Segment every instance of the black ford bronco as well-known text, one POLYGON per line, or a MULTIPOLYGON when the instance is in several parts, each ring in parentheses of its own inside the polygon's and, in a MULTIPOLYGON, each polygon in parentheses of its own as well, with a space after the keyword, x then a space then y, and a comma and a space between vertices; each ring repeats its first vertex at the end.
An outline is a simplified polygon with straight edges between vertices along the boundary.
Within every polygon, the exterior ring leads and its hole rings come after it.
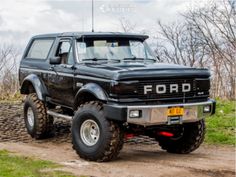
POLYGON ((155 139, 166 152, 183 154, 191 152, 198 148, 203 141, 205 132, 204 118, 215 113, 215 101, 209 99, 210 79, 210 72, 206 69, 199 69, 170 64, 157 63, 156 58, 145 41, 149 36, 125 33, 92 33, 73 33, 51 34, 34 36, 30 41, 24 53, 20 64, 19 75, 21 94, 25 94, 24 114, 25 124, 28 132, 32 137, 37 139, 46 137, 52 133, 53 129, 54 117, 72 120, 72 137, 73 147, 81 158, 94 161, 108 161, 116 158, 122 148, 125 137, 144 135, 155 139))

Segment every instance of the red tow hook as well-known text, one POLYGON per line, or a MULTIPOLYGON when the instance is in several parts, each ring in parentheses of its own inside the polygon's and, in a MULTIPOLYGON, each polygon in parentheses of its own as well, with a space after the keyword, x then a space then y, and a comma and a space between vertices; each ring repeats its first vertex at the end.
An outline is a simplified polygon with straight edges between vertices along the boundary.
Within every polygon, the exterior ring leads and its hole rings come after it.
POLYGON ((134 134, 125 134, 125 138, 126 140, 134 138, 134 134))
POLYGON ((162 132, 158 132, 158 136, 159 135, 167 137, 173 137, 175 135, 173 133, 164 131, 160 131, 162 132))

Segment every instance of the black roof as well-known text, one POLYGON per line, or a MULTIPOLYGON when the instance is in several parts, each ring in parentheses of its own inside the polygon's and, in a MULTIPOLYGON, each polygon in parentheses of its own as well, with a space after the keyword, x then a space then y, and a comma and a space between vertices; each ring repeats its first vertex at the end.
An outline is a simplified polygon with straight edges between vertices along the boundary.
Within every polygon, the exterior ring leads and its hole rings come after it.
POLYGON ((142 39, 144 40, 148 38, 150 36, 139 34, 130 33, 112 32, 63 32, 65 33, 61 33, 43 34, 34 36, 33 38, 38 38, 55 37, 74 37, 78 38, 85 37, 116 37, 133 38, 142 39))

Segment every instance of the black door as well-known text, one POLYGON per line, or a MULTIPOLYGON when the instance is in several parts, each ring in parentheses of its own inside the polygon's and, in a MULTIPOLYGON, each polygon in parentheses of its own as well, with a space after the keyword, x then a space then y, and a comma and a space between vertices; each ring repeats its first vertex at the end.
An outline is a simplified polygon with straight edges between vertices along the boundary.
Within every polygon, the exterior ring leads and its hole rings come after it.
POLYGON ((55 65, 51 65, 51 70, 48 76, 48 90, 51 97, 51 101, 70 107, 73 106, 74 98, 74 71, 73 67, 74 63, 74 57, 72 43, 72 39, 68 39, 64 38, 66 39, 61 39, 58 45, 57 49, 55 53, 55 57, 60 57, 61 59, 61 64, 55 65))

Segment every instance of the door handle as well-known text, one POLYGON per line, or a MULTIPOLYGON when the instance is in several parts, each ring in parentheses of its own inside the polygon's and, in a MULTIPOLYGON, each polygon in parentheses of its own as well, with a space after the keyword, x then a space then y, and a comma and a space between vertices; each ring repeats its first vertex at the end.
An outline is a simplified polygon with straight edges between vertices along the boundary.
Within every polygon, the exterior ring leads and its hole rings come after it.
POLYGON ((49 71, 54 71, 58 77, 58 73, 55 69, 55 66, 50 66, 49 69, 49 71))
POLYGON ((54 67, 52 66, 48 69, 51 71, 55 70, 54 69, 54 67))

